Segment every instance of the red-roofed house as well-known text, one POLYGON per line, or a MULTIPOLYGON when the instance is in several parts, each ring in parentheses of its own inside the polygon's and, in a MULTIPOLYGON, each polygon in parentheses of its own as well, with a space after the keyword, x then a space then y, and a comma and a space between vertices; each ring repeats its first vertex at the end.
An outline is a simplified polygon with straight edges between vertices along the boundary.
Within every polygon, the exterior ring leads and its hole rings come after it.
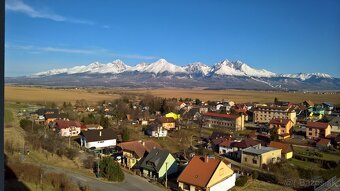
POLYGON ((186 167, 177 179, 179 188, 182 190, 187 191, 203 190, 210 191, 226 191, 232 188, 235 184, 236 179, 236 175, 230 167, 224 162, 218 159, 206 157, 194 156, 186 167))
POLYGON ((325 138, 331 134, 331 127, 328 123, 320 122, 307 122, 306 127, 306 137, 310 139, 321 138, 325 138))
POLYGON ((81 123, 78 121, 60 120, 56 120, 55 123, 55 130, 57 130, 60 134, 62 136, 67 136, 65 137, 72 136, 77 136, 81 131, 81 123))
POLYGON ((325 139, 323 138, 321 139, 317 142, 316 147, 321 150, 328 150, 331 146, 331 140, 329 139, 325 139))
POLYGON ((270 129, 274 128, 277 129, 277 134, 279 135, 279 139, 285 139, 290 137, 290 131, 293 126, 293 121, 289 119, 275 118, 273 118, 269 123, 269 127, 270 129))
POLYGON ((204 126, 209 128, 214 127, 223 127, 235 130, 243 130, 244 128, 244 114, 242 113, 239 115, 222 114, 218 113, 208 112, 203 114, 204 118, 204 126))

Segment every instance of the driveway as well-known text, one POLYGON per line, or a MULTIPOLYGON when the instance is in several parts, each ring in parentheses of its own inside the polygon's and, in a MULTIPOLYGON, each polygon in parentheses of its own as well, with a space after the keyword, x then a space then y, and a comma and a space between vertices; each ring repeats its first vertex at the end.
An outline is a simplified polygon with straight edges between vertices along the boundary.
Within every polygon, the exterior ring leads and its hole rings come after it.
POLYGON ((75 182, 81 185, 88 185, 95 191, 107 191, 111 190, 120 191, 140 191, 144 190, 151 191, 163 191, 165 190, 155 185, 150 183, 145 179, 141 177, 124 172, 125 178, 124 182, 120 183, 112 183, 101 181, 95 178, 76 173, 76 172, 69 171, 62 168, 52 166, 48 165, 42 165, 42 167, 46 172, 50 172, 63 173, 65 174, 75 182))

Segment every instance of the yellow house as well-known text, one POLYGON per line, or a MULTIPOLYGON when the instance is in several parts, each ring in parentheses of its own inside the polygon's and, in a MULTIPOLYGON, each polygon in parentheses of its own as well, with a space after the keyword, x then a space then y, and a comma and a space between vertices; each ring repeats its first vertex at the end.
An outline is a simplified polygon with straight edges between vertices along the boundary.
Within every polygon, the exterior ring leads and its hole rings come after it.
POLYGON ((271 147, 263 147, 260 145, 255 145, 257 146, 247 148, 242 150, 241 159, 241 164, 244 164, 250 166, 261 168, 264 166, 262 165, 267 165, 271 163, 275 163, 281 161, 281 149, 279 149, 271 147))
POLYGON ((273 141, 272 140, 268 146, 271 147, 279 149, 281 149, 281 157, 285 159, 291 159, 293 156, 293 150, 291 144, 279 142, 273 141))
POLYGON ((170 117, 164 117, 160 118, 160 121, 162 125, 162 127, 166 129, 166 130, 170 130, 175 128, 175 122, 174 118, 170 117))
POLYGON ((176 113, 171 112, 167 114, 166 113, 165 117, 170 118, 172 117, 175 121, 176 120, 180 119, 180 114, 176 114, 176 113))
POLYGON ((293 121, 289 119, 276 118, 272 118, 269 123, 269 127, 270 129, 275 128, 277 131, 278 136, 279 134, 279 139, 285 139, 290 137, 290 131, 293 126, 293 121))
POLYGON ((199 190, 204 191, 217 190, 222 191, 226 191, 232 188, 235 184, 236 179, 236 175, 233 171, 225 162, 218 159, 198 156, 194 156, 186 167, 180 175, 177 180, 179 188, 185 191, 197 191, 199 190))
POLYGON ((306 137, 310 139, 315 139, 324 138, 328 137, 331 133, 331 125, 327 124, 329 123, 319 122, 307 122, 306 127, 306 137))

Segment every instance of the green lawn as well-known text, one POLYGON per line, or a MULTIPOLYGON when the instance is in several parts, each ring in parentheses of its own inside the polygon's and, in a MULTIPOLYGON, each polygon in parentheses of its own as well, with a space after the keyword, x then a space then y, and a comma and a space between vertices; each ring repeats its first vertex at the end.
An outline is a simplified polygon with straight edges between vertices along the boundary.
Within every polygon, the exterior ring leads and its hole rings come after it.
POLYGON ((12 122, 14 119, 12 111, 8 109, 5 109, 4 114, 4 121, 5 125, 6 125, 12 122))
POLYGON ((250 179, 245 186, 241 187, 236 186, 231 189, 233 191, 276 191, 293 191, 294 189, 287 187, 275 184, 268 183, 263 181, 255 180, 251 181, 250 179))
POLYGON ((293 165, 297 167, 300 167, 304 169, 305 169, 321 170, 322 169, 319 164, 311 162, 305 161, 300 160, 292 158, 292 159, 289 160, 289 162, 292 166, 293 165))
POLYGON ((322 152, 317 149, 308 149, 308 151, 307 150, 306 148, 297 147, 293 147, 294 152, 298 152, 299 154, 304 155, 308 157, 311 157, 320 159, 329 160, 340 161, 340 153, 339 151, 335 153, 322 152), (316 152, 322 155, 321 157, 314 155, 308 156, 310 155, 306 155, 307 152, 312 152, 316 152), (305 154, 303 154, 304 152, 305 154))

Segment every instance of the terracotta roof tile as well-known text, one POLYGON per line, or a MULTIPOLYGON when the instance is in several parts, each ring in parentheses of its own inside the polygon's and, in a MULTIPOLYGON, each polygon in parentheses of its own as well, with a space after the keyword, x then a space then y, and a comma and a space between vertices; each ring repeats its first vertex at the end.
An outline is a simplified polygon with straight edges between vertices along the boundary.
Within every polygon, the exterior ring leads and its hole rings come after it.
POLYGON ((292 148, 293 147, 289 144, 280 142, 273 141, 272 140, 268 146, 271 147, 279 149, 282 149, 281 153, 284 154, 286 154, 293 151, 292 148))
POLYGON ((148 140, 143 142, 141 141, 134 141, 124 142, 117 145, 124 150, 125 150, 136 153, 137 156, 139 157, 143 157, 145 153, 145 152, 149 152, 153 149, 157 148, 161 148, 161 146, 157 143, 152 140, 148 140))
POLYGON ((174 123, 175 121, 176 120, 172 117, 161 117, 160 120, 161 123, 174 123))
POLYGON ((75 121, 61 120, 56 120, 56 127, 62 129, 68 128, 72 126, 79 127, 79 128, 81 127, 81 123, 79 121, 75 121))
POLYGON ((199 156, 194 156, 178 178, 178 181, 181 182, 188 184, 197 186, 202 188, 206 187, 210 179, 214 173, 221 161, 218 159, 209 158, 209 159, 199 156))
POLYGON ((251 139, 245 139, 247 140, 243 140, 240 142, 235 142, 231 143, 232 148, 233 147, 242 148, 242 149, 257 145, 257 144, 261 144, 259 142, 251 139))
POLYGON ((317 144, 326 145, 328 145, 330 141, 329 139, 323 139, 323 138, 317 142, 317 144))
POLYGON ((329 124, 328 123, 318 122, 307 122, 306 127, 309 128, 325 129, 327 128, 329 124))
POLYGON ((204 116, 213 117, 225 118, 230 119, 235 119, 239 117, 240 116, 225 114, 216 113, 210 112, 205 113, 203 114, 204 116))
POLYGON ((288 119, 284 119, 278 118, 274 118, 270 120, 269 124, 279 125, 282 126, 286 126, 289 122, 290 121, 292 120, 288 119))

